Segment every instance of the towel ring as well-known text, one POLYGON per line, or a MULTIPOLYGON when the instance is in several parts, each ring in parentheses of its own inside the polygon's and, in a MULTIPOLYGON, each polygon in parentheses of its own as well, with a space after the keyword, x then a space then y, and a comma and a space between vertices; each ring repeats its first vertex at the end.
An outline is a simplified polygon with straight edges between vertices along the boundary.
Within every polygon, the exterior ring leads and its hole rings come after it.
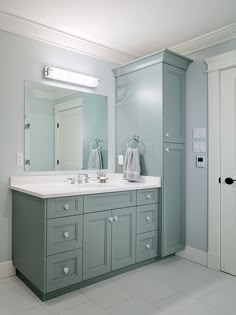
POLYGON ((98 149, 99 151, 101 144, 101 140, 98 138, 94 139, 90 144, 90 148, 91 150, 94 149, 98 149), (93 147, 94 143, 96 145, 98 146, 94 148, 93 147))
POLYGON ((128 146, 126 147, 131 147, 132 149, 134 145, 136 149, 137 148, 141 147, 141 144, 140 137, 136 135, 135 135, 129 139, 126 145, 128 146))

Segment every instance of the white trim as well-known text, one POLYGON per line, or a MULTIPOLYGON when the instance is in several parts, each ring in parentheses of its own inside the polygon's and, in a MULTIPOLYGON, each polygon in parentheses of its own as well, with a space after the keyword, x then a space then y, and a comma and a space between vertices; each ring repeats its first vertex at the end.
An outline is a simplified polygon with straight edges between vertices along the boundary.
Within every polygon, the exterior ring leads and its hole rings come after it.
POLYGON ((15 270, 15 266, 14 268, 12 261, 10 261, 6 262, 0 263, 0 279, 8 277, 13 276, 16 274, 15 270))
POLYGON ((110 48, 100 44, 90 41, 84 39, 67 33, 56 29, 51 28, 33 21, 2 11, 0 11, 0 29, 43 42, 53 44, 57 46, 61 47, 82 53, 93 57, 111 62, 117 64, 123 64, 131 61, 138 57, 132 53, 120 51, 115 49, 110 48))
MULTIPOLYGON (((15 15, 4 11, 0 10, 0 29, 33 39, 75 51, 100 59, 117 64, 125 64, 135 59, 141 56, 128 51, 122 51, 93 42, 47 26, 15 15)), ((236 23, 232 24, 188 41, 172 47, 170 49, 180 54, 187 55, 205 48, 236 38, 236 23)))
POLYGON ((185 259, 189 260, 202 265, 206 266, 208 265, 207 260, 207 253, 203 251, 190 247, 186 246, 185 249, 177 253, 176 252, 176 256, 178 256, 185 259))
POLYGON ((221 211, 220 186, 218 180, 221 175, 220 164, 220 129, 221 125, 220 120, 220 74, 223 69, 236 66, 236 50, 228 53, 223 54, 210 58, 206 59, 208 67, 208 90, 208 137, 209 135, 208 144, 209 148, 208 161, 208 267, 213 269, 220 270, 221 266, 220 257, 221 256, 220 249, 221 238, 220 233, 220 221, 221 211))
POLYGON ((198 37, 181 44, 171 47, 171 50, 181 54, 187 55, 214 45, 236 38, 236 23, 232 24, 214 31, 198 37))

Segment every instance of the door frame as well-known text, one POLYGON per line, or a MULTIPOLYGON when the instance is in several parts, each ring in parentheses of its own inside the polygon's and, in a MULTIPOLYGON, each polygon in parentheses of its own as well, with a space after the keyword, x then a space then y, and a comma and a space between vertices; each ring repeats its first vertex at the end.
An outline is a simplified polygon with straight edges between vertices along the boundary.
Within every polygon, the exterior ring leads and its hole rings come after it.
POLYGON ((217 270, 221 270, 221 192, 219 183, 221 162, 220 130, 221 124, 220 110, 221 108, 220 92, 221 88, 221 71, 231 68, 236 66, 236 50, 206 59, 208 76, 208 254, 207 252, 208 260, 208 267, 217 270))

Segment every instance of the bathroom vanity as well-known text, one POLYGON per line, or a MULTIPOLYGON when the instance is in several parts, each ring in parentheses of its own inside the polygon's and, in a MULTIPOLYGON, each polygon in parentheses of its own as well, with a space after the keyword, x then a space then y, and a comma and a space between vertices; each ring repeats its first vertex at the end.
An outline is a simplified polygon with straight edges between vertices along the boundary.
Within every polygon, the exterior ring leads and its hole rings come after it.
POLYGON ((159 257, 160 250, 159 245, 159 214, 158 209, 160 181, 160 177, 145 177, 145 182, 135 183, 129 183, 117 178, 106 184, 98 184, 100 183, 76 185, 66 183, 61 177, 61 182, 39 183, 30 183, 29 176, 25 184, 23 179, 11 178, 11 189, 13 189, 13 262, 16 268, 17 276, 23 280, 43 301, 135 268, 154 261, 159 257))

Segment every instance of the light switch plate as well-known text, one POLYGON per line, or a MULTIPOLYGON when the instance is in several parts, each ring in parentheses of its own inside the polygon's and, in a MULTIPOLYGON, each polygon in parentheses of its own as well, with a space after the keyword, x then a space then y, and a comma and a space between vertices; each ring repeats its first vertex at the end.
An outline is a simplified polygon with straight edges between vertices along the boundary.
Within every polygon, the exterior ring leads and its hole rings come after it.
POLYGON ((16 153, 16 165, 19 166, 23 166, 24 162, 24 157, 23 153, 16 153))
POLYGON ((124 156, 122 155, 118 155, 118 163, 119 165, 123 165, 124 163, 124 156))
POLYGON ((194 153, 198 153, 199 151, 199 142, 193 142, 193 151, 194 153))
POLYGON ((206 134, 205 132, 205 128, 193 128, 193 139, 205 139, 206 134))

